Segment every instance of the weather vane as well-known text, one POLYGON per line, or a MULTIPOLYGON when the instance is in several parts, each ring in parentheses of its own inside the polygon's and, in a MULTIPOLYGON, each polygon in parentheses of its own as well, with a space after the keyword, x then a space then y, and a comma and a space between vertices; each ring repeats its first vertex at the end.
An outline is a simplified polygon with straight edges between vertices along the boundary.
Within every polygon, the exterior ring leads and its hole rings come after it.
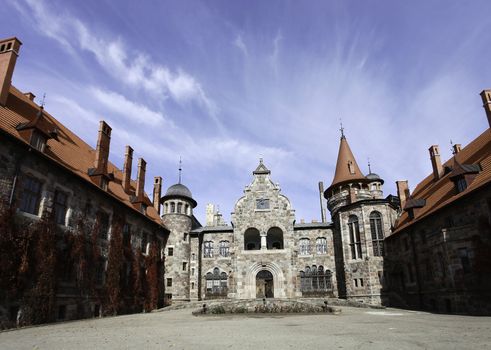
POLYGON ((344 128, 342 123, 342 119, 340 118, 339 117, 340 125, 341 137, 344 138, 344 128))
POLYGON ((45 104, 46 93, 43 93, 43 95, 41 103, 41 108, 45 109, 44 108, 45 104))

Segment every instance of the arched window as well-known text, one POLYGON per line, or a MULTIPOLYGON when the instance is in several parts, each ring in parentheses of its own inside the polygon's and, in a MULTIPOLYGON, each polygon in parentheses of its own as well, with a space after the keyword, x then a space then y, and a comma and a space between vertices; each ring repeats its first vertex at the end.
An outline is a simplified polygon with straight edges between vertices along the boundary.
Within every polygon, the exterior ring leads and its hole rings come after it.
POLYGON ((225 240, 221 240, 219 244, 219 252, 220 256, 224 257, 228 257, 229 255, 229 241, 225 240))
POLYGON ((185 214, 190 215, 189 210, 189 206, 187 203, 185 206, 185 214))
POLYGON ((300 285, 301 291, 303 296, 320 296, 331 295, 333 290, 332 283, 332 274, 330 270, 324 270, 323 266, 312 265, 312 267, 308 266, 305 267, 305 271, 300 271, 299 275, 300 277, 300 285))
POLYGON ((284 248, 283 237, 283 232, 280 228, 276 227, 273 227, 268 230, 267 235, 267 249, 282 249, 284 248))
POLYGON ((374 210, 370 215, 370 225, 372 240, 373 252, 374 256, 383 256, 384 252, 383 242, 384 238, 383 228, 382 223, 382 217, 380 213, 374 210))
POLYGON ((213 241, 206 241, 204 242, 203 257, 205 258, 209 258, 213 257, 213 241))
POLYGON ((171 213, 175 213, 176 208, 175 203, 176 202, 171 202, 171 213))
POLYGON ((325 237, 318 237, 316 240, 316 248, 317 254, 327 254, 327 242, 325 237))
POLYGON ((350 215, 348 222, 349 238, 349 242, 351 253, 351 259, 362 259, 362 254, 360 234, 358 218, 354 215, 350 215))
POLYGON ((261 240, 259 231, 255 228, 249 228, 245 231, 244 236, 244 249, 247 250, 260 250, 261 246, 261 240))
POLYGON ((164 208, 164 213, 167 214, 168 212, 168 203, 165 203, 164 208))
POLYGON ((180 202, 178 202, 177 207, 177 213, 182 213, 182 203, 180 202))
POLYGON ((299 241, 299 254, 302 255, 309 255, 311 254, 310 239, 306 238, 301 238, 299 241))
POLYGON ((227 297, 228 289, 228 275, 224 272, 220 273, 220 269, 218 267, 214 267, 213 272, 209 272, 205 275, 206 283, 206 289, 205 298, 210 299, 227 297))

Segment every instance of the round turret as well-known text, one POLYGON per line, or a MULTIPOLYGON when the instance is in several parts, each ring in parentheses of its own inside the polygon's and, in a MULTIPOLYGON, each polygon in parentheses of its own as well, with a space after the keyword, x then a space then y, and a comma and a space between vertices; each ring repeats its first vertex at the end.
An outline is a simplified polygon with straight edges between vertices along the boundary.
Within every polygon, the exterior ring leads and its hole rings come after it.
POLYGON ((164 209, 164 214, 179 214, 192 215, 192 208, 195 208, 197 206, 197 202, 193 198, 191 192, 185 185, 179 183, 173 185, 169 187, 165 194, 161 199, 164 209))

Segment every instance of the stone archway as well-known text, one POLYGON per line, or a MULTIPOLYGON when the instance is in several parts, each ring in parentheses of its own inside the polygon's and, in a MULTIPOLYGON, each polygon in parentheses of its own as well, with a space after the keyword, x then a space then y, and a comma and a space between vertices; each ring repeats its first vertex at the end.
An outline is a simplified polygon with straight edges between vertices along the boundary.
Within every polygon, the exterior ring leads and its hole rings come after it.
POLYGON ((256 298, 274 298, 274 285, 273 281, 274 281, 273 275, 270 271, 266 270, 262 270, 257 273, 256 278, 256 298))
POLYGON ((287 296, 285 286, 286 285, 285 278, 283 272, 276 263, 270 262, 254 262, 247 268, 247 272, 244 281, 243 287, 238 290, 237 293, 239 299, 250 299, 258 297, 256 293, 257 293, 257 287, 256 278, 259 272, 265 270, 270 272, 273 277, 272 280, 272 293, 275 298, 286 298, 287 296))

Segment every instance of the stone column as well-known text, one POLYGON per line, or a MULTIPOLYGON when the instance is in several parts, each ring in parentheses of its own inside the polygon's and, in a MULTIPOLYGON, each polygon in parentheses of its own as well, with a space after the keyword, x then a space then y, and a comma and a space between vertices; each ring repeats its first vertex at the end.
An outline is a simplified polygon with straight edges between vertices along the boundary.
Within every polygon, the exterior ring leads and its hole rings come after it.
POLYGON ((267 248, 267 233, 264 232, 260 234, 261 238, 261 250, 266 250, 267 248))

